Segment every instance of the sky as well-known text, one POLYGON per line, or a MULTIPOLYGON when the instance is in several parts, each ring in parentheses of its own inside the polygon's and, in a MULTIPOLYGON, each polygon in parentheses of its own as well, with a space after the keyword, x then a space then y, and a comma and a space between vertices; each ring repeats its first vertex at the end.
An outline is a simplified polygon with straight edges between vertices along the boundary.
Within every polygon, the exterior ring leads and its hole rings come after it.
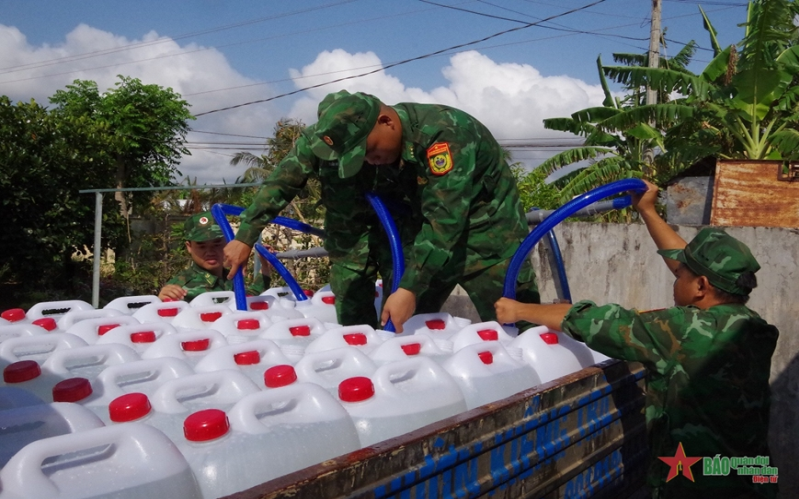
MULTIPOLYGON (((310 125, 316 121, 316 106, 327 93, 343 89, 372 93, 385 102, 434 102, 461 108, 481 120, 504 146, 533 144, 537 147, 511 148, 513 158, 531 168, 560 149, 542 145, 574 143, 574 136, 544 129, 542 119, 567 116, 580 109, 601 104, 603 98, 596 67, 597 56, 607 65, 613 65, 613 53, 646 53, 649 44, 651 1, 639 0, 297 0, 290 2, 271 0, 4 0, 0 18, 0 93, 14 100, 34 100, 47 106, 49 96, 77 79, 96 81, 102 92, 114 85, 118 74, 138 78, 144 83, 173 88, 191 105, 190 112, 199 115, 186 139, 192 155, 183 158, 179 167, 183 175, 202 184, 232 183, 246 168, 230 166, 231 156, 242 149, 257 155, 279 119, 289 117, 310 125)), ((700 44, 689 69, 699 73, 713 56, 699 10, 700 3, 716 29, 721 46, 741 41, 747 5, 741 0, 662 0, 662 24, 665 30, 665 56, 676 54, 690 39, 700 44)))

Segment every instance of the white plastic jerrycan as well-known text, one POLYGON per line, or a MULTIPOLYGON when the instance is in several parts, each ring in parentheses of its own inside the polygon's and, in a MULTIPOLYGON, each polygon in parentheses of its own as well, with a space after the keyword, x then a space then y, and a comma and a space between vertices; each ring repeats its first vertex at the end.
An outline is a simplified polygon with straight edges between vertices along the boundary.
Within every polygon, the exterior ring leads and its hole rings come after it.
POLYGON ((107 407, 107 412, 102 419, 109 425, 134 422, 146 424, 161 431, 173 442, 177 442, 183 438, 183 419, 182 415, 159 413, 153 408, 147 395, 137 392, 133 392, 121 395, 110 402, 107 407))
POLYGON ((212 327, 215 322, 223 316, 232 313, 231 309, 227 305, 220 304, 218 305, 210 305, 203 307, 190 306, 183 309, 178 314, 171 322, 172 326, 177 327, 195 329, 202 329, 212 327))
POLYGON ((170 380, 157 389, 150 398, 151 403, 157 411, 170 414, 182 414, 203 409, 212 408, 227 410, 246 395, 259 391, 259 387, 242 372, 234 370, 221 370, 211 372, 201 373, 170 380))
POLYGON ((223 346, 211 352, 195 365, 195 371, 199 373, 216 371, 225 369, 240 370, 261 388, 264 388, 264 373, 270 367, 277 365, 290 364, 289 360, 275 343, 269 340, 258 339, 249 342, 223 346))
POLYGON ((156 295, 139 295, 137 296, 127 296, 114 299, 103 307, 105 309, 113 309, 121 312, 126 315, 132 315, 141 308, 146 305, 153 303, 162 302, 156 295))
POLYGON ((373 350, 369 355, 379 366, 387 363, 406 359, 410 357, 418 356, 422 356, 430 358, 440 364, 452 355, 451 350, 446 350, 441 346, 451 348, 451 343, 445 340, 435 340, 429 336, 419 335, 412 335, 410 336, 399 336, 387 339, 373 350))
POLYGON ((540 384, 540 379, 534 369, 522 361, 512 358, 504 346, 498 341, 490 341, 465 346, 441 364, 444 368, 453 378, 458 385, 466 400, 467 409, 471 409, 506 398, 519 392, 540 384))
POLYGON ((171 441, 162 432, 143 424, 131 423, 105 427, 43 439, 30 444, 18 452, 0 472, 3 489, 0 498, 27 499, 116 499, 167 498, 193 499, 201 497, 196 481, 186 460, 171 441))
POLYGON ((40 403, 40 404, 4 410, 0 411, 0 426, 3 430, 0 434, 0 468, 6 465, 9 459, 21 449, 32 442, 54 436, 83 431, 104 426, 102 421, 93 413, 80 405, 65 403, 40 403))
POLYGON ((530 329, 521 334, 511 343, 509 347, 521 349, 523 360, 535 369, 541 379, 542 384, 572 373, 594 364, 593 356, 590 351, 585 345, 575 341, 563 333, 557 332, 549 329, 545 326, 538 326, 530 329))
POLYGON ((450 337, 453 347, 453 352, 456 352, 467 345, 478 343, 493 341, 498 341, 504 345, 510 344, 514 338, 508 334, 500 324, 495 321, 488 321, 469 325, 462 328, 461 330, 450 337))
POLYGON ((50 333, 46 334, 29 336, 22 336, 5 341, 0 344, 0 366, 4 366, 8 364, 22 360, 34 360, 42 364, 50 355, 57 351, 79 347, 87 346, 86 342, 77 336, 65 333, 50 333))
POLYGON ((371 377, 377 369, 376 363, 366 354, 354 347, 346 346, 323 351, 308 353, 294 365, 298 379, 304 382, 314 383, 335 394, 339 385, 343 380, 354 377, 371 377))
POLYGON ((141 323, 154 322, 167 322, 171 323, 174 319, 181 311, 190 305, 183 301, 170 301, 166 302, 154 302, 144 306, 131 315, 141 323))
POLYGON ((258 338, 261 333, 273 324, 272 320, 262 312, 236 311, 224 316, 213 323, 210 328, 221 333, 226 338, 228 343, 232 344, 246 342, 258 338))
POLYGON ((11 339, 20 337, 46 334, 47 330, 39 326, 29 323, 16 323, 12 324, 0 325, 0 344, 11 339))
POLYGON ((116 327, 106 332, 98 338, 96 344, 100 345, 113 343, 122 344, 131 348, 141 354, 161 337, 165 335, 176 334, 177 330, 170 324, 165 322, 152 322, 143 324, 134 324, 116 327))
POLYGON ((127 393, 139 392, 147 395, 151 395, 164 384, 169 381, 194 374, 193 370, 185 361, 172 357, 159 358, 142 360, 111 366, 102 371, 97 377, 94 383, 94 390, 98 393, 98 397, 94 403, 107 406, 113 400, 127 393))
POLYGON ((423 357, 417 357, 406 360, 394 362, 380 367, 371 378, 357 377, 344 380, 339 387, 339 399, 354 421, 362 446, 366 447, 387 439, 392 438, 465 411, 466 403, 456 383, 443 368, 430 359, 423 357))
POLYGON ((28 390, 23 389, 10 386, 0 386, 0 410, 12 409, 14 408, 46 403, 42 399, 28 390))
MULTIPOLYGON (((281 303, 290 302, 297 302, 296 298, 290 287, 286 286, 280 287, 273 287, 264 291, 260 296, 272 296, 278 299, 281 303)), ((315 293, 311 290, 303 289, 304 294, 309 298, 313 297, 315 293)), ((322 288, 318 291, 330 291, 329 285, 324 288, 322 288)))
POLYGON ((9 387, 25 390, 46 402, 53 402, 52 389, 57 381, 42 375, 42 371, 40 366, 35 360, 21 360, 7 365, 3 368, 2 375, 2 386, 9 387))
POLYGON ((318 386, 310 383, 296 383, 246 396, 227 413, 233 430, 250 437, 248 446, 272 451, 259 453, 260 458, 249 464, 241 463, 250 469, 251 482, 248 487, 359 449, 360 443, 357 431, 349 415, 332 395, 318 386))
POLYGON ((276 343, 293 363, 299 360, 302 356, 307 346, 327 331, 326 327, 320 320, 313 318, 307 318, 303 317, 282 321, 275 323, 262 332, 259 337, 263 339, 267 339, 276 343))
POLYGON ((226 338, 218 331, 211 329, 185 330, 174 334, 162 336, 141 354, 141 359, 151 359, 163 357, 173 357, 183 360, 193 366, 209 353, 214 350, 228 344, 226 338))
POLYGON ((375 349, 388 338, 393 337, 393 333, 384 332, 383 336, 370 326, 365 324, 363 325, 343 326, 331 329, 327 331, 308 345, 305 350, 305 354, 347 346, 351 346, 357 348, 367 354, 375 349))
POLYGON ((235 295, 234 291, 207 291, 209 292, 204 292, 196 296, 190 303, 191 306, 201 308, 214 305, 224 305, 233 310, 236 310, 235 295))
POLYGON ((90 304, 81 300, 63 300, 61 301, 55 301, 41 302, 36 304, 29 309, 26 315, 31 321, 44 318, 50 318, 57 320, 67 313, 74 310, 92 310, 95 308, 90 304))
POLYGON ((92 345, 56 351, 42 364, 42 370, 46 376, 50 376, 59 381, 63 379, 74 377, 83 377, 92 381, 107 367, 140 360, 139 356, 133 349, 121 344, 110 343, 101 345, 92 345))
POLYGON ((89 345, 97 343, 98 339, 115 328, 127 325, 137 325, 141 323, 131 316, 127 316, 121 314, 113 316, 94 318, 87 318, 76 322, 67 329, 66 332, 80 337, 86 341, 89 345))
POLYGON ((438 340, 448 340, 455 334, 465 327, 471 325, 471 320, 452 316, 449 313, 441 312, 436 313, 418 314, 411 317, 403 324, 403 331, 402 336, 413 335, 426 335, 438 340))
POLYGON ((76 324, 82 321, 90 319, 98 319, 124 315, 119 311, 112 309, 93 309, 89 310, 73 310, 65 314, 57 320, 57 324, 58 328, 69 333, 69 329, 76 324))
POLYGON ((246 298, 248 311, 254 311, 261 312, 272 320, 272 322, 276 322, 287 319, 300 318, 305 316, 295 309, 295 302, 292 300, 282 299, 267 295, 259 295, 246 298))
POLYGON ((335 305, 336 297, 332 291, 318 291, 308 300, 296 302, 296 310, 301 313, 306 317, 312 317, 318 319, 323 322, 337 324, 338 322, 335 305))

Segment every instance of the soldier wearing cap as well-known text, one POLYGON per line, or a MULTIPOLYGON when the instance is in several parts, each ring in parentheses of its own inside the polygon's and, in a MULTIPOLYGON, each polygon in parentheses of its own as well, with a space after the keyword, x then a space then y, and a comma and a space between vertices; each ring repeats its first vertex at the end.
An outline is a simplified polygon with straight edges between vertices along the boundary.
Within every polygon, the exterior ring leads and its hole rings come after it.
MULTIPOLYGON (((223 267, 223 250, 225 245, 222 231, 210 212, 204 212, 193 215, 184 222, 185 247, 192 260, 191 266, 170 279, 160 291, 158 297, 162 299, 185 300, 190 301, 202 292, 233 290, 233 281, 226 279, 227 272, 223 267)), ((263 262, 261 273, 247 290, 248 294, 257 295, 268 289, 270 282, 269 273, 272 267, 267 263, 263 262)))
POLYGON ((654 210, 658 188, 647 182, 649 188, 644 194, 633 194, 633 201, 666 263, 676 277, 673 288, 675 307, 642 313, 613 304, 599 306, 587 300, 575 304, 530 305, 503 298, 495 304, 500 321, 530 320, 564 332, 595 350, 614 358, 643 363, 648 372, 646 414, 651 458, 647 479, 655 498, 731 498, 776 497, 778 484, 753 484, 751 476, 738 475, 733 469, 725 476, 705 476, 701 459, 685 460, 681 469, 668 465, 681 450, 688 457, 769 457, 767 441, 770 399, 769 380, 771 359, 779 332, 745 305, 753 288, 757 285, 755 273, 761 268, 746 245, 719 229, 704 228, 687 244, 654 210))
MULTIPOLYGON (((485 126, 463 111, 441 105, 406 103, 388 106, 370 94, 341 92, 327 96, 319 108, 319 121, 305 130, 304 139, 286 161, 304 163, 293 183, 298 186, 312 168, 323 180, 323 201, 328 210, 325 227, 328 235, 325 245, 331 255, 331 287, 345 307, 350 293, 342 284, 351 275, 366 275, 372 259, 350 257, 350 248, 388 247, 382 231, 367 233, 358 228, 357 217, 371 211, 362 194, 370 191, 400 199, 410 213, 400 220, 406 267, 397 291, 386 298, 380 323, 393 322, 398 332, 413 313, 437 312, 456 285, 461 284, 470 296, 482 320, 494 320, 493 301, 501 294, 507 267, 512 256, 528 231, 516 184, 500 147, 485 126), (395 180, 378 187, 377 179, 385 177, 395 180), (336 187, 324 193, 325 180, 336 187), (331 210, 341 217, 331 221, 331 210)), ((277 172, 244 214, 244 223, 235 238, 246 245, 231 243, 225 250, 226 260, 233 268, 249 254, 255 232, 288 203, 285 186, 281 192, 277 181, 286 175, 277 172)), ((536 278, 528 261, 519 273, 518 295, 527 301, 539 302, 536 278)), ((380 268, 385 282, 387 264, 380 268)))

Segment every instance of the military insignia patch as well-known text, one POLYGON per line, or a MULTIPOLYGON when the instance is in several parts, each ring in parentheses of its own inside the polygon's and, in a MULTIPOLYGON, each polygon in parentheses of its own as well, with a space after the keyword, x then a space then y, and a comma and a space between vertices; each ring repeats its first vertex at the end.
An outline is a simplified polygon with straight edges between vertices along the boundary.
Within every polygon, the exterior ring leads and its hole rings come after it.
POLYGON ((328 146, 333 146, 334 143, 332 139, 328 136, 323 136, 322 139, 328 146))
POLYGON ((202 217, 199 219, 199 223, 202 225, 206 225, 209 221, 207 217, 202 217))
POLYGON ((427 149, 427 155, 429 168, 432 174, 438 176, 443 175, 453 169, 453 163, 448 143, 444 142, 434 143, 430 148, 427 149))

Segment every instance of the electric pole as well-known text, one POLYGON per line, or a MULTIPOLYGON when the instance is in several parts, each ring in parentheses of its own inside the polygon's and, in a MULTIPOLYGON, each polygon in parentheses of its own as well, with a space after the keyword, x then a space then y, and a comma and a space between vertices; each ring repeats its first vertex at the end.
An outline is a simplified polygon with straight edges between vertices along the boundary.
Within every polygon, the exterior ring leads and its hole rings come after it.
MULTIPOLYGON (((648 55, 648 68, 659 68, 659 50, 661 35, 661 0, 652 0, 650 39, 648 55)), ((647 177, 652 175, 652 166, 654 159, 654 151, 650 148, 646 148, 643 159, 646 166, 644 173, 647 177)), ((646 105, 652 105, 657 103, 657 90, 647 85, 646 92, 646 105)), ((655 125, 651 121, 649 125, 655 125)))

